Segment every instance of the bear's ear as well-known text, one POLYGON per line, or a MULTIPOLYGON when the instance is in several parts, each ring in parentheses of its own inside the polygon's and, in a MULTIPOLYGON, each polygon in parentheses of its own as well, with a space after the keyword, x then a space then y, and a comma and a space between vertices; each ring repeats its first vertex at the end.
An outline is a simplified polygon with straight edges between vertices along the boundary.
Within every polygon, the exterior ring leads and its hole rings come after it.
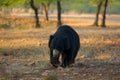
POLYGON ((54 37, 53 35, 50 35, 49 41, 48 44, 49 48, 50 46, 50 44, 52 40, 54 37))
POLYGON ((70 47, 70 42, 68 37, 64 37, 64 42, 65 46, 64 44, 65 49, 69 49, 70 47))

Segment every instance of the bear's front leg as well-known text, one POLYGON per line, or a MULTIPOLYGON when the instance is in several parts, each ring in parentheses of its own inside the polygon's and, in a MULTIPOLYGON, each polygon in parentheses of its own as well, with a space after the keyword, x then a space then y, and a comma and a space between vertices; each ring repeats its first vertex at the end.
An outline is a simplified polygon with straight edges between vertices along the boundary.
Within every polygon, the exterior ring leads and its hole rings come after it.
POLYGON ((64 53, 62 53, 62 62, 61 67, 65 68, 67 65, 67 57, 66 59, 67 55, 64 53))

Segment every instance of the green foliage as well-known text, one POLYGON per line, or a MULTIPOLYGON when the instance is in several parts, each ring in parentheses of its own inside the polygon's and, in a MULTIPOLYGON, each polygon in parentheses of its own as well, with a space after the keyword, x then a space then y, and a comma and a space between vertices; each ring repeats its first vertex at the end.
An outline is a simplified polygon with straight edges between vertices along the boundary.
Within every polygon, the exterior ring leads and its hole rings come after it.
POLYGON ((110 5, 110 13, 119 14, 120 14, 120 3, 115 3, 117 4, 113 4, 111 7, 110 5))
MULTIPOLYGON (((60 0, 62 5, 62 9, 65 13, 66 10, 66 12, 73 11, 80 13, 82 12, 87 13, 95 13, 96 7, 96 6, 100 0, 73 0, 75 1, 71 0, 60 0)), ((30 6, 29 2, 31 1, 29 0, 0 0, 0 7, 8 7, 6 8, 11 7, 22 7, 29 8, 30 6)), ((34 3, 35 1, 35 6, 39 8, 42 3, 46 4, 49 3, 50 5, 50 10, 57 10, 56 3, 57 0, 35 0, 34 3)), ((109 9, 111 13, 120 13, 120 7, 119 3, 120 5, 120 0, 109 0, 109 5, 108 5, 110 9, 109 9)), ((103 1, 105 0, 101 0, 103 1)))
POLYGON ((16 7, 24 4, 26 0, 0 0, 0 6, 3 7, 16 7))
POLYGON ((93 6, 97 6, 100 1, 105 1, 103 0, 87 0, 89 4, 93 6))

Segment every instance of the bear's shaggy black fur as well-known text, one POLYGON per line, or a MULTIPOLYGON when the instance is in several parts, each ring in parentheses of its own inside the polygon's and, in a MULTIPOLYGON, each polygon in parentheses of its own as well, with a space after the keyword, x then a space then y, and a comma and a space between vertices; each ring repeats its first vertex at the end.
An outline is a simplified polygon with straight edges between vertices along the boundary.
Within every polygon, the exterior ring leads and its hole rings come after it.
POLYGON ((60 26, 54 34, 50 36, 49 43, 48 45, 50 49, 50 61, 52 65, 56 67, 60 64, 59 60, 59 56, 62 55, 62 59, 61 62, 62 62, 61 66, 64 67, 65 67, 73 63, 74 63, 75 59, 76 56, 80 47, 80 42, 79 37, 75 30, 73 30, 70 26, 66 25, 61 25, 63 26, 60 26), (55 54, 57 55, 54 55, 55 54))

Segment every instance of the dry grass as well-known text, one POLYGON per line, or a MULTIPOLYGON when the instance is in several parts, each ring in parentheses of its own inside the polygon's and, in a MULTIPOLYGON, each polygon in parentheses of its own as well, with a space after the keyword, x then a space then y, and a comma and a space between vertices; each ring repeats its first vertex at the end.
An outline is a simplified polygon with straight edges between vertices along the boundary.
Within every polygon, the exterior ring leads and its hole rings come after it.
MULTIPOLYGON (((14 29, 27 29, 35 27, 35 19, 31 16, 29 16, 31 17, 27 16, 25 18, 22 16, 16 15, 18 16, 8 15, 0 15, 0 28, 11 29, 11 28, 14 29)), ((68 17, 68 18, 62 18, 62 20, 63 24, 67 24, 75 27, 80 27, 78 26, 83 27, 87 27, 85 26, 89 27, 88 26, 93 24, 95 16, 94 15, 96 14, 83 14, 79 15, 63 15, 61 16, 68 17), (73 16, 76 18, 69 18, 69 17, 73 16), (80 18, 77 18, 78 17, 80 18)), ((111 27, 114 28, 118 27, 119 29, 120 25, 118 17, 119 18, 120 16, 119 15, 107 15, 108 20, 106 20, 107 27, 111 27)), ((52 24, 52 27, 56 27, 56 19, 54 18, 50 18, 50 21, 48 22, 44 20, 46 19, 41 19, 40 17, 41 27, 51 27, 52 24)), ((99 21, 99 26, 101 22, 102 21, 99 21)), ((92 25, 91 27, 93 27, 92 25)), ((101 19, 101 16, 100 17, 101 19)))
MULTIPOLYGON (((51 65, 49 63, 49 50, 47 45, 49 39, 49 35, 54 33, 56 29, 55 24, 55 20, 52 20, 51 22, 44 24, 41 25, 45 26, 39 29, 35 29, 31 28, 35 25, 30 25, 34 23, 34 21, 33 20, 25 19, 14 19, 17 21, 11 26, 15 25, 19 25, 19 24, 24 26, 26 23, 25 27, 29 26, 29 29, 25 29, 25 28, 21 30, 19 29, 11 29, 5 30, 7 29, 1 29, 0 32, 0 79, 5 80, 23 79, 28 80, 37 80, 35 79, 42 80, 53 80, 53 78, 57 80, 61 79, 70 80, 79 80, 79 77, 83 78, 88 75, 87 72, 82 76, 79 75, 77 68, 69 69, 64 69, 64 72, 62 69, 58 70, 54 69, 51 69, 51 65), (73 73, 68 74, 69 70, 73 72, 73 73), (57 73, 58 71, 60 74, 59 76, 57 73), (70 77, 68 76, 73 76, 74 77, 70 77), (46 73, 45 74, 45 75, 42 74, 46 73)), ((120 34, 120 27, 115 28, 112 25, 112 29, 111 27, 107 28, 97 28, 92 26, 88 26, 86 25, 90 25, 92 21, 86 20, 87 21, 77 20, 70 20, 64 19, 63 22, 68 24, 73 25, 73 27, 78 33, 80 37, 81 44, 81 48, 76 59, 76 65, 79 65, 79 62, 86 63, 84 64, 91 62, 91 64, 97 65, 99 63, 113 63, 118 64, 120 60, 120 34), (81 25, 85 25, 83 27, 79 26, 81 25)), ((85 77, 89 80, 97 80, 98 77, 88 77, 90 78, 85 77)), ((85 69, 86 68, 81 68, 81 71, 85 69)), ((115 23, 111 23, 115 26, 115 23)), ((91 68, 88 71, 92 71, 91 68)), ((87 68, 86 69, 85 71, 87 71, 87 68)), ((102 75, 101 73, 99 76, 102 75)), ((16 26, 12 27, 13 28, 16 26)))

